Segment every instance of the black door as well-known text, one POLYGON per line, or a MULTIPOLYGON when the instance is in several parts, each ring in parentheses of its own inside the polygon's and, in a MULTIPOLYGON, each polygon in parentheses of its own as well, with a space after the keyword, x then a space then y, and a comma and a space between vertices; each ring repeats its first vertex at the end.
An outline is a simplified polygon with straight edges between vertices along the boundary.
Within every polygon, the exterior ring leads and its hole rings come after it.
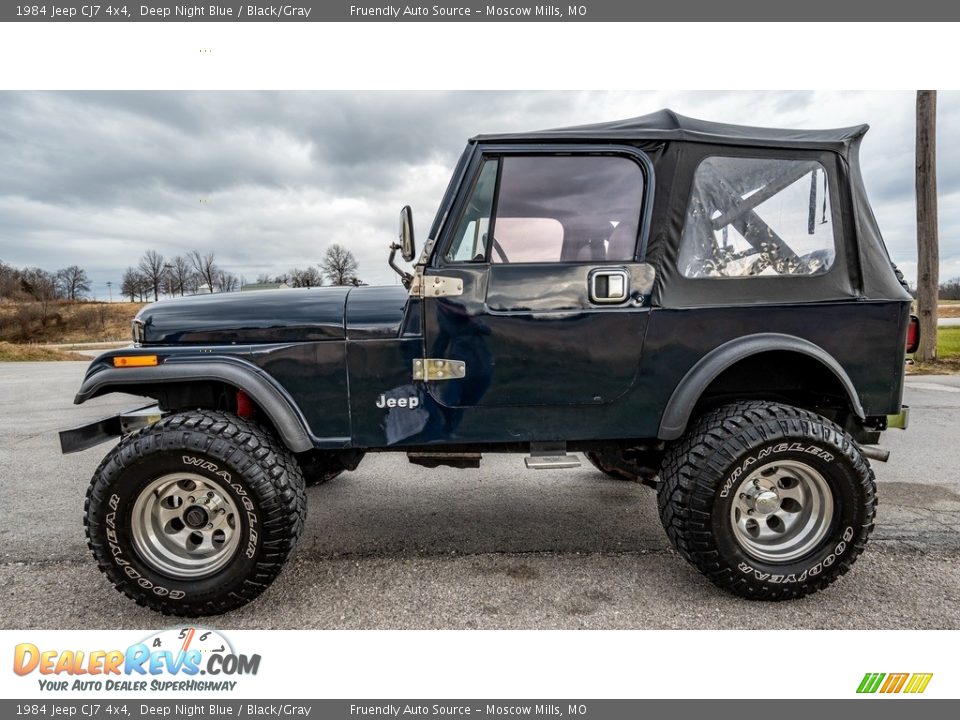
POLYGON ((432 397, 446 407, 593 405, 611 403, 630 389, 638 375, 653 278, 652 268, 636 260, 652 173, 643 156, 633 152, 577 153, 532 153, 516 151, 484 155, 476 166, 468 195, 425 276, 425 357, 465 362, 464 377, 428 383, 432 397), (461 294, 430 295, 436 276, 463 281, 461 294))

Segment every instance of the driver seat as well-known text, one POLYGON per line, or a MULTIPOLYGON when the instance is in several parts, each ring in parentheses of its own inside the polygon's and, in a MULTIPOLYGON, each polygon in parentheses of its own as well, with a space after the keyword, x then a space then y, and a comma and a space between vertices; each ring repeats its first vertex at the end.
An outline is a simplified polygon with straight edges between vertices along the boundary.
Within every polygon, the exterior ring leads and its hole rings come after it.
POLYGON ((606 258, 607 262, 623 262, 632 260, 636 257, 638 227, 636 222, 630 221, 621 221, 616 227, 608 239, 606 258))

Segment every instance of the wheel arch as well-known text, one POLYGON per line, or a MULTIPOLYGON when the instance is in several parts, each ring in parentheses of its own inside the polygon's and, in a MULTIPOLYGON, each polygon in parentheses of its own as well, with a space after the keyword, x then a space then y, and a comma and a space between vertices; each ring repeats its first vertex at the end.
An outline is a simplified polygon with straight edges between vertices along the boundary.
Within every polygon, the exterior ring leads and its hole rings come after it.
POLYGON ((161 392, 213 383, 218 383, 245 392, 264 414, 285 446, 293 452, 305 452, 315 447, 306 421, 295 402, 286 391, 253 364, 239 358, 219 358, 209 360, 169 358, 161 364, 153 367, 114 368, 107 365, 91 366, 74 400, 75 404, 81 404, 92 398, 115 392, 135 394, 156 398, 161 392))
POLYGON ((860 419, 865 419, 865 413, 854 384, 840 363, 823 348, 807 340, 791 335, 775 333, 760 333, 732 340, 716 348, 699 360, 686 374, 674 390, 661 417, 657 438, 664 440, 675 440, 683 434, 694 411, 715 384, 738 368, 744 368, 774 354, 781 354, 793 359, 797 366, 818 369, 832 385, 838 395, 842 395, 848 409, 860 419))

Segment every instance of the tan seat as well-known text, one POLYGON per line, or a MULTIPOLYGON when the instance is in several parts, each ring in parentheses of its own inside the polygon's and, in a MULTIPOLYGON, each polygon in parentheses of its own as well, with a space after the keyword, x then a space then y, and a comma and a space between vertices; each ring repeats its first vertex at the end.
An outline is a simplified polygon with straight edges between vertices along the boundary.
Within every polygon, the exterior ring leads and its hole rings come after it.
POLYGON ((621 262, 635 259, 636 254, 637 236, 637 225, 633 222, 620 222, 608 239, 606 258, 607 262, 621 262))

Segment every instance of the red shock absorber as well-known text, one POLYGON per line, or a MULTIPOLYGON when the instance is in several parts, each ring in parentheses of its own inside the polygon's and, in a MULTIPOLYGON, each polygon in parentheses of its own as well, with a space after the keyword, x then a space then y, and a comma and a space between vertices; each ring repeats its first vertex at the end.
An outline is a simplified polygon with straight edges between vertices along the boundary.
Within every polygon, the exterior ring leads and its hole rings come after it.
POLYGON ((256 406, 250 396, 242 390, 237 390, 236 399, 237 415, 242 418, 247 419, 251 418, 255 414, 256 406))

